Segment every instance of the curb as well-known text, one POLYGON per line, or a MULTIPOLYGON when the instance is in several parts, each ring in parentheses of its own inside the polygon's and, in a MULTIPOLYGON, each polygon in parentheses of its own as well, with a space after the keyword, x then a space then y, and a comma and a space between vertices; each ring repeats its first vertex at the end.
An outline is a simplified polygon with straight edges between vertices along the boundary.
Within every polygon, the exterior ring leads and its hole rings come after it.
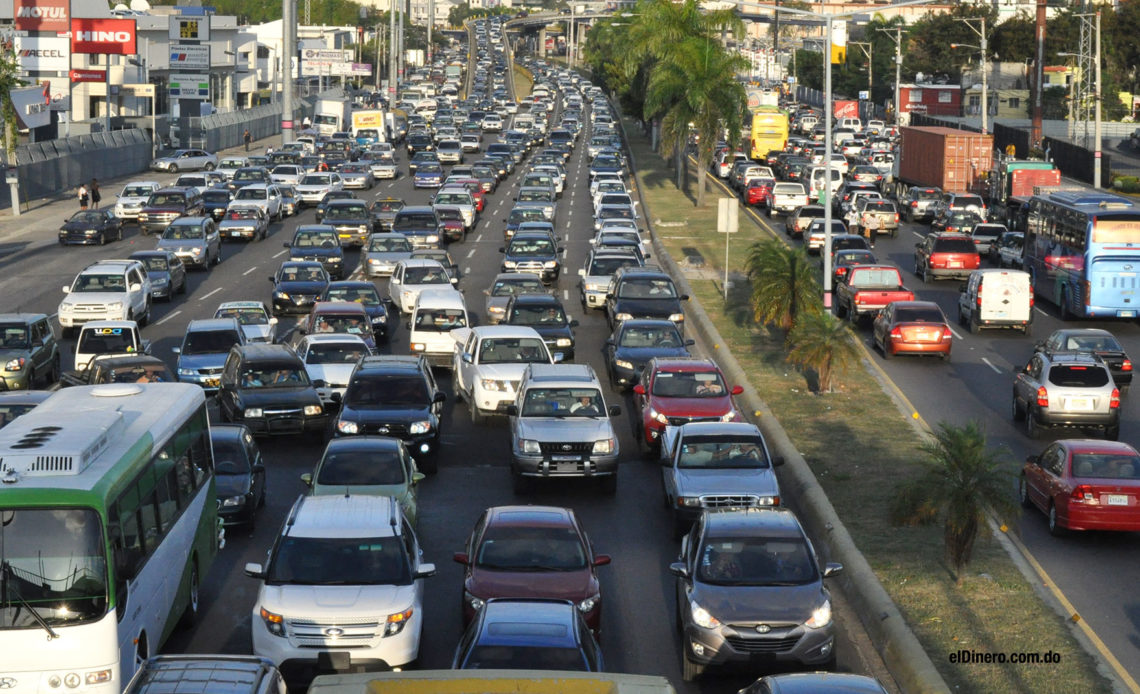
MULTIPOLYGON (((802 505, 801 520, 810 535, 826 545, 829 555, 844 564, 844 571, 837 577, 876 649, 903 692, 949 694, 949 688, 852 539, 807 463, 796 449, 772 412, 750 383, 747 374, 731 352, 718 348, 723 340, 703 307, 694 299, 688 312, 697 324, 696 336, 720 364, 729 379, 744 386, 741 398, 770 445, 785 458, 781 486, 794 492, 802 505)), ((642 199, 643 215, 650 230, 655 256, 677 282, 682 292, 692 296, 692 289, 680 268, 658 240, 646 202, 642 199)), ((629 153, 636 184, 640 190, 643 186, 636 160, 631 149, 629 153)), ((623 119, 620 123, 625 141, 629 143, 623 119)))

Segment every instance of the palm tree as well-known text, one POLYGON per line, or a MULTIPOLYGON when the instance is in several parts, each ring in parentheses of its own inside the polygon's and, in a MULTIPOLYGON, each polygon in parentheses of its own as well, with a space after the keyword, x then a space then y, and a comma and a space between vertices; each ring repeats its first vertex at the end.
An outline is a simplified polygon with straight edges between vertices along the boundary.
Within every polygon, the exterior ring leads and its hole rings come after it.
POLYGON ((789 337, 791 346, 788 355, 789 360, 796 365, 815 371, 818 377, 818 393, 832 393, 836 378, 845 372, 859 357, 859 351, 849 326, 836 318, 829 312, 801 313, 797 318, 789 337))
POLYGON ((802 249, 789 247, 774 240, 757 242, 750 247, 745 264, 752 288, 751 305, 755 321, 764 324, 775 324, 786 332, 791 331, 801 314, 821 312, 820 291, 815 267, 802 249))
POLYGON ((965 566, 969 564, 977 537, 984 521, 987 507, 1006 517, 1012 516, 1016 506, 1012 494, 1013 474, 1002 455, 987 447, 985 434, 981 423, 972 421, 962 427, 940 422, 932 440, 923 444, 920 449, 926 455, 924 474, 899 489, 892 510, 893 520, 904 523, 929 522, 941 516, 943 522, 945 551, 954 571, 956 582, 961 585, 965 566))

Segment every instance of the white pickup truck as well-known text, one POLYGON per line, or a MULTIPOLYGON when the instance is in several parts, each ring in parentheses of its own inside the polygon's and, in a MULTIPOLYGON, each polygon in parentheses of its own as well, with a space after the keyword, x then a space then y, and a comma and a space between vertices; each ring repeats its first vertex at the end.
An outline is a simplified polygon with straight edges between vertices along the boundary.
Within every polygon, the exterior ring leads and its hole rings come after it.
POLYGON ((768 214, 770 218, 778 214, 790 214, 800 207, 808 204, 808 195, 803 185, 799 183, 787 182, 778 182, 773 187, 768 206, 768 214))

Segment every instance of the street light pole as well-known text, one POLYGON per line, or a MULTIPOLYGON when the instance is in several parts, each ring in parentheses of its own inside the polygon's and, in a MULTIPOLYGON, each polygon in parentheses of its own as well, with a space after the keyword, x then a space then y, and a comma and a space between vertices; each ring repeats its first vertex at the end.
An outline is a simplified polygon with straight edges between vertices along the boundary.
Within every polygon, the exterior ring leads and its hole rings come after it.
POLYGON ((980 24, 980 28, 973 24, 974 18, 958 18, 980 37, 980 46, 974 46, 966 44, 951 43, 951 48, 961 47, 978 49, 980 53, 982 76, 981 115, 981 130, 984 135, 988 132, 988 62, 987 58, 988 42, 986 31, 986 17, 977 18, 980 24))
POLYGON ((899 102, 901 91, 900 87, 901 77, 902 54, 901 49, 901 35, 902 27, 895 27, 893 31, 886 29, 879 29, 878 31, 890 37, 896 43, 895 60, 894 116, 896 125, 900 125, 901 104, 899 102))
POLYGON ((1100 189, 1102 182, 1102 115, 1101 111, 1103 94, 1102 89, 1101 58, 1101 13, 1098 9, 1095 15, 1095 70, 1096 90, 1094 94, 1095 98, 1094 156, 1094 166, 1093 187, 1100 189))
POLYGON ((294 108, 293 104, 294 90, 292 63, 292 58, 296 54, 293 29, 296 23, 295 18, 295 0, 283 0, 283 23, 283 47, 281 61, 285 70, 282 93, 282 109, 281 122, 282 146, 293 141, 293 126, 294 108))

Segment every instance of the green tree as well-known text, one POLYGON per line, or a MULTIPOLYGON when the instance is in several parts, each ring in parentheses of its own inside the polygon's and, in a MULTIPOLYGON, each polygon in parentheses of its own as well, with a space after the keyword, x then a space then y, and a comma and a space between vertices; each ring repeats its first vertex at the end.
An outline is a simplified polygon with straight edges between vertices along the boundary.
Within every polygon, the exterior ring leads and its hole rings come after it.
POLYGON ((942 519, 945 550, 958 584, 962 584, 964 568, 969 564, 988 509, 993 509, 1002 517, 1012 517, 1016 505, 1011 492, 1013 476, 1003 456, 988 448, 984 431, 980 422, 972 421, 962 427, 940 421, 933 439, 919 448, 926 458, 921 462, 925 470, 918 478, 901 486, 892 502, 892 517, 895 522, 905 524, 927 523, 942 519))
POLYGON ((764 324, 774 324, 786 332, 791 331, 803 314, 817 314, 821 312, 820 289, 817 279, 817 270, 803 249, 790 247, 775 240, 757 242, 751 246, 746 257, 745 268, 752 287, 750 302, 755 321, 764 324))
POLYGON ((829 311, 799 312, 790 334, 790 349, 787 356, 793 364, 814 371, 818 377, 818 393, 832 393, 839 376, 845 374, 848 368, 858 360, 860 352, 850 328, 845 322, 837 319, 829 311))
POLYGON ((20 79, 20 67, 11 43, 0 43, 0 122, 3 126, 3 133, 2 138, 8 162, 14 166, 15 162, 14 154, 17 143, 17 115, 10 97, 10 90, 26 85, 26 82, 20 79))

